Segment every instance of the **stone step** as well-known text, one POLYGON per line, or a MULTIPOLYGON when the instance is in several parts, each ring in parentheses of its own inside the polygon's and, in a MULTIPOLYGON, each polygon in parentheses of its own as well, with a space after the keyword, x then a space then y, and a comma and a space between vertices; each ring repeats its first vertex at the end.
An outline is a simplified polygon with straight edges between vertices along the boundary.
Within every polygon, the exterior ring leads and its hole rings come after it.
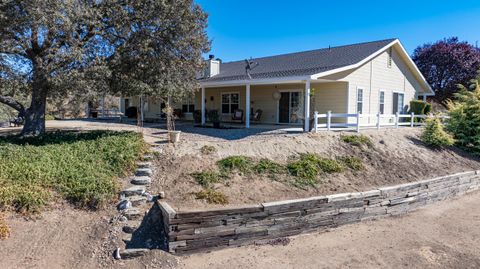
POLYGON ((122 191, 121 194, 128 197, 129 196, 139 195, 143 195, 145 192, 145 187, 143 186, 134 186, 129 188, 128 188, 122 191))
POLYGON ((131 181, 132 184, 137 185, 149 185, 151 182, 151 178, 148 176, 135 176, 131 181))
POLYGON ((133 234, 134 233, 137 228, 138 230, 139 225, 138 221, 129 221, 122 227, 122 231, 125 233, 129 234, 133 234))
POLYGON ((150 162, 138 162, 137 165, 138 168, 150 168, 152 167, 152 163, 150 162))
POLYGON ((154 156, 150 154, 146 154, 148 155, 144 155, 142 159, 144 160, 142 161, 149 161, 153 160, 154 156))
POLYGON ((143 256, 150 251, 147 249, 128 249, 124 250, 120 250, 119 252, 119 256, 122 258, 120 259, 131 259, 143 256))
POLYGON ((135 207, 146 203, 147 201, 147 197, 143 196, 135 195, 136 196, 131 196, 127 198, 131 203, 131 205, 135 207))
POLYGON ((124 199, 120 201, 117 206, 117 209, 123 211, 121 210, 125 210, 132 207, 132 202, 126 199, 124 199))
POLYGON ((129 220, 136 220, 142 217, 143 215, 142 211, 141 211, 137 208, 133 208, 134 207, 124 210, 122 214, 129 220))
POLYGON ((151 169, 147 168, 140 168, 136 170, 135 175, 135 176, 139 177, 144 176, 151 176, 153 175, 153 171, 151 169))

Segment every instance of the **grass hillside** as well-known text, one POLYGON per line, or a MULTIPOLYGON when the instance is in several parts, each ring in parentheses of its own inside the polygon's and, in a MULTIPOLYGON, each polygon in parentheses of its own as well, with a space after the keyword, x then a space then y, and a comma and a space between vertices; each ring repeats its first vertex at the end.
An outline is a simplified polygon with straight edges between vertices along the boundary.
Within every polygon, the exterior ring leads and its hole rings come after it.
POLYGON ((17 211, 30 213, 40 211, 51 202, 57 199, 65 199, 77 206, 83 207, 96 208, 100 207, 113 198, 118 190, 116 178, 124 175, 135 167, 135 162, 146 148, 141 135, 133 132, 122 132, 95 131, 82 133, 70 132, 63 132, 49 133, 40 138, 21 140, 17 137, 0 137, 0 210, 13 209, 17 211))

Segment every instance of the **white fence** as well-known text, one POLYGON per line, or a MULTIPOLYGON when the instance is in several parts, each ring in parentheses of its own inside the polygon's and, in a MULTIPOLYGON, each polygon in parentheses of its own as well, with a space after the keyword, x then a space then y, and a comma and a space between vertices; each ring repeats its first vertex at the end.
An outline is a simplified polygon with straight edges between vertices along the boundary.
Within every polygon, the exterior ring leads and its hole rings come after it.
MULTIPOLYGON (((375 128, 379 129, 382 127, 393 127, 397 128, 401 126, 405 126, 414 127, 423 125, 423 121, 417 121, 414 119, 423 119, 430 116, 424 115, 415 115, 414 113, 408 114, 379 114, 336 114, 329 111, 325 114, 320 114, 317 112, 314 113, 314 123, 313 130, 316 132, 323 129, 329 131, 333 128, 349 128, 354 129, 359 133, 361 128, 375 128), (332 119, 341 118, 345 119, 344 122, 337 123, 332 121, 332 119), (320 119, 325 119, 325 123, 319 123, 320 119), (365 124, 362 119, 367 119, 365 124), (353 118, 354 120, 349 120, 353 118)), ((447 116, 439 116, 442 120, 448 118, 447 116)))

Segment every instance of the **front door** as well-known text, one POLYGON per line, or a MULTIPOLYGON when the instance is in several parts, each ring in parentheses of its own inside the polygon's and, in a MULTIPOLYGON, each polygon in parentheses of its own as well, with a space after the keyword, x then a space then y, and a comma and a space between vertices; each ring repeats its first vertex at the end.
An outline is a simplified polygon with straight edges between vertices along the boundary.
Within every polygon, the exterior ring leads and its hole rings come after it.
POLYGON ((289 123, 290 121, 290 92, 281 92, 281 97, 279 101, 279 123, 289 123))
POLYGON ((292 91, 290 92, 281 92, 281 97, 279 101, 279 123, 300 123, 302 118, 303 110, 303 104, 301 98, 301 91, 292 91))

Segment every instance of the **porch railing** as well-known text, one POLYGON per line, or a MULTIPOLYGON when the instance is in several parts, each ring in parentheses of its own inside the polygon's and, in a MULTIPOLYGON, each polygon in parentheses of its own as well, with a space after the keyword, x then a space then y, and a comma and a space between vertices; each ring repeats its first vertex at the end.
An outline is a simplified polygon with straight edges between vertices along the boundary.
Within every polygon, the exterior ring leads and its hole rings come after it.
MULTIPOLYGON (((339 114, 329 111, 325 114, 320 114, 315 111, 314 116, 314 122, 313 131, 316 132, 322 130, 327 130, 329 131, 334 128, 341 128, 354 129, 359 133, 360 129, 369 128, 374 128, 379 129, 382 127, 391 127, 398 128, 401 126, 415 127, 424 125, 425 122, 414 119, 424 119, 430 116, 425 115, 415 115, 414 113, 406 114, 379 114, 381 113, 373 114, 339 114), (332 122, 332 119, 338 119, 336 118, 345 119, 344 122, 332 122), (319 120, 322 120, 326 123, 320 123, 319 120), (367 119, 365 123, 362 119, 367 119)), ((442 120, 449 118, 448 116, 436 116, 442 120)))

